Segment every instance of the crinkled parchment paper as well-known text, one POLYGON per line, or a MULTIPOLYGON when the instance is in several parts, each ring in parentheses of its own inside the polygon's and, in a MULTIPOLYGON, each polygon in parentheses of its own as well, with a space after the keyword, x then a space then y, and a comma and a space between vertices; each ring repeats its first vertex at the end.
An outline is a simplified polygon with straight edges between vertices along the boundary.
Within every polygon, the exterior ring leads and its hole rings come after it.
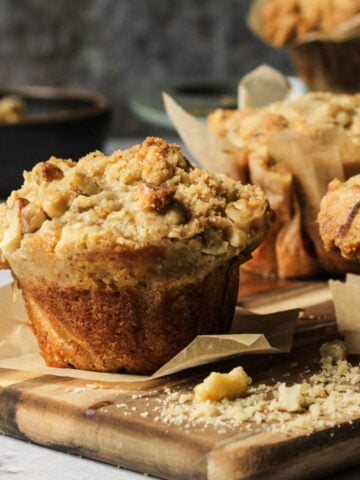
POLYGON ((232 333, 227 335, 208 335, 198 336, 193 342, 150 377, 135 375, 104 373, 85 371, 73 369, 64 369, 47 367, 39 352, 36 340, 28 326, 28 319, 20 293, 15 304, 13 300, 11 286, 7 285, 0 289, 0 309, 1 313, 0 332, 0 368, 6 368, 36 372, 40 374, 46 374, 109 382, 121 382, 142 381, 147 379, 160 377, 192 367, 235 357, 246 354, 287 352, 291 349, 295 322, 298 317, 299 309, 291 310, 263 315, 254 314, 237 307, 234 318, 232 333))
POLYGON ((337 325, 340 333, 343 335, 347 350, 349 354, 360 354, 360 276, 353 274, 348 274, 346 277, 345 282, 337 280, 330 280, 329 285, 332 295, 335 309, 337 325))
POLYGON ((272 103, 282 101, 293 96, 293 90, 288 78, 268 65, 263 64, 247 74, 242 78, 238 85, 238 106, 241 108, 260 108, 272 103))

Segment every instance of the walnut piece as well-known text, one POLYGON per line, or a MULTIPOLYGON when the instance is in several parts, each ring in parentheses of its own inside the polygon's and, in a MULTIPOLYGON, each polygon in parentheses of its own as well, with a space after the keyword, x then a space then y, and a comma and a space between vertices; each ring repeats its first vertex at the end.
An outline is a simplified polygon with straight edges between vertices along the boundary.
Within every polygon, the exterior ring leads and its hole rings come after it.
POLYGON ((59 180, 63 178, 64 174, 62 170, 58 167, 49 161, 41 162, 37 164, 34 170, 35 178, 36 183, 40 185, 40 184, 44 182, 49 183, 55 180, 59 180))
POLYGON ((251 378, 246 373, 242 367, 236 367, 228 373, 211 372, 209 376, 205 378, 203 382, 194 387, 194 396, 197 401, 204 401, 208 400, 213 401, 218 401, 225 398, 230 399, 234 399, 242 396, 246 393, 247 389, 251 382, 251 378))
POLYGON ((176 186, 164 184, 159 184, 151 183, 143 180, 140 184, 139 189, 141 197, 141 202, 144 209, 153 209, 159 213, 163 213, 170 206, 173 201, 174 196, 176 192, 176 186))

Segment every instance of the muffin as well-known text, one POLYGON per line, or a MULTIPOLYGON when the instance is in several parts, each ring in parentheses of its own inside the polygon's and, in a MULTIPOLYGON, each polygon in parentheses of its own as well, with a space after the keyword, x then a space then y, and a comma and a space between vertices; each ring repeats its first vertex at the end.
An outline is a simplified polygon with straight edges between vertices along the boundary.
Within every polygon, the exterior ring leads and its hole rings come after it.
POLYGON ((268 276, 309 278, 327 273, 340 273, 359 270, 359 266, 324 251, 316 223, 320 197, 325 194, 328 182, 336 176, 346 179, 360 172, 360 95, 320 93, 310 93, 293 100, 287 100, 271 104, 263 108, 248 108, 237 110, 216 110, 208 117, 208 127, 215 134, 226 140, 230 157, 237 167, 237 176, 244 182, 250 182, 261 187, 277 215, 269 234, 253 255, 253 259, 245 264, 242 268, 268 276))
POLYGON ((324 242, 324 248, 328 251, 333 251, 339 253, 345 258, 356 260, 360 260, 360 193, 360 175, 356 175, 344 182, 334 179, 329 185, 328 191, 321 201, 318 219, 320 234, 324 242))
POLYGON ((239 264, 249 258, 251 252, 264 239, 272 218, 272 213, 260 188, 248 185, 196 168, 182 155, 180 147, 158 138, 148 138, 142 143, 124 151, 115 151, 110 157, 94 151, 76 162, 53 157, 24 173, 24 185, 18 190, 13 192, 1 207, 0 222, 2 233, 0 248, 3 268, 10 268, 16 283, 22 290, 32 329, 37 338, 42 355, 49 366, 114 372, 122 369, 128 372, 149 373, 154 371, 189 343, 198 334, 225 333, 229 331, 237 297, 239 264))
POLYGON ((359 36, 360 26, 360 3, 356 0, 314 0, 310 2, 306 0, 255 0, 249 16, 249 23, 253 31, 261 38, 275 47, 287 48, 293 61, 295 69, 298 74, 311 90, 353 93, 360 91, 360 40, 359 36))

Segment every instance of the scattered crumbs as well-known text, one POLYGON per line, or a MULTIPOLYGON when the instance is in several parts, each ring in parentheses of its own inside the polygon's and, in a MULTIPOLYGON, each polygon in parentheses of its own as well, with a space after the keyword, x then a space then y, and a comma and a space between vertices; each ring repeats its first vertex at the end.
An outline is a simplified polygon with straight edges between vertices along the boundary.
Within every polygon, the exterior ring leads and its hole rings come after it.
POLYGON ((128 405, 125 403, 117 403, 116 405, 115 403, 115 408, 119 409, 126 408, 127 408, 128 405))
POLYGON ((149 412, 145 411, 143 412, 142 413, 141 411, 140 416, 145 418, 149 416, 149 412))
POLYGON ((218 432, 224 432, 229 428, 241 426, 248 432, 260 427, 263 431, 276 432, 291 435, 297 432, 306 435, 315 430, 334 427, 339 419, 344 422, 344 416, 357 417, 360 409, 360 366, 354 366, 344 358, 344 347, 338 341, 321 347, 319 366, 319 371, 310 375, 308 379, 291 385, 273 380, 273 384, 249 385, 244 396, 231 399, 226 397, 219 400, 198 400, 193 390, 183 393, 166 388, 164 392, 165 397, 161 401, 161 407, 155 408, 157 414, 153 420, 179 426, 186 431, 195 426, 204 429, 210 426, 217 428, 218 432))

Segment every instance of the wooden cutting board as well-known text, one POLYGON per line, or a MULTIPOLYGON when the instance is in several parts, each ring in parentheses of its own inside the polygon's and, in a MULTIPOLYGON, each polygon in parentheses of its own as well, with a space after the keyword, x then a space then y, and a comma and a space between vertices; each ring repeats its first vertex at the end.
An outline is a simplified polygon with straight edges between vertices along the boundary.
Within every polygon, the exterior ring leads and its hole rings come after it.
MULTIPOLYGON (((244 426, 222 428, 166 424, 159 420, 159 411, 170 388, 186 393, 212 370, 227 371, 234 366, 241 364, 253 379, 253 382, 269 383, 290 373, 295 380, 319 357, 318 349, 322 341, 337 337, 332 301, 319 302, 305 309, 305 314, 296 327, 294 347, 291 353, 275 355, 256 355, 206 367, 202 367, 161 379, 132 383, 115 383, 92 382, 70 378, 4 369, 0 369, 0 430, 5 434, 74 454, 88 457, 168 479, 189 479, 230 480, 250 478, 267 479, 309 478, 360 461, 360 412, 351 418, 340 415, 335 426, 309 434, 296 432, 289 435, 268 432, 264 425, 255 425, 250 430, 244 426)), ((319 283, 268 281, 243 275, 238 299, 247 306, 265 305, 267 299, 271 301, 285 298, 295 307, 297 295, 313 295, 319 283)))

